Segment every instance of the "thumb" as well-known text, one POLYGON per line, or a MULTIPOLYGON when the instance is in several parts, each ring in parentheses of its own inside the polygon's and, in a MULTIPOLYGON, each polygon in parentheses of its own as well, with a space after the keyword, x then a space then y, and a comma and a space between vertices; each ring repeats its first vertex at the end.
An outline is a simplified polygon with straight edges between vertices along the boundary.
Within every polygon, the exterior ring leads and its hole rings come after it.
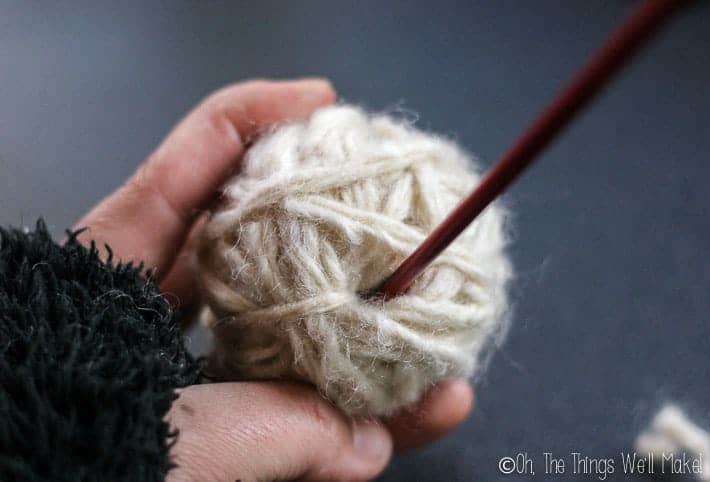
POLYGON ((168 473, 167 482, 198 481, 236 481, 307 480, 348 481, 368 480, 379 474, 387 464, 392 452, 392 441, 388 431, 375 421, 347 418, 310 388, 300 384, 281 382, 248 383, 244 382, 190 386, 180 392, 167 417, 172 429, 178 431, 176 443, 171 449, 172 462, 177 466, 168 473))

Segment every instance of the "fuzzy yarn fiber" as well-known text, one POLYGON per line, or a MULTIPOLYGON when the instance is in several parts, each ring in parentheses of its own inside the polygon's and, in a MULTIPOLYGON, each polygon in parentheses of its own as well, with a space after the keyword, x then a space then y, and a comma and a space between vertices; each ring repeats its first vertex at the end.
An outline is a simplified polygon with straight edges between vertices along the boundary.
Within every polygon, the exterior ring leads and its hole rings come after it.
POLYGON ((206 302, 203 318, 216 339, 210 365, 217 375, 232 379, 265 379, 292 378, 309 381, 348 414, 387 415, 418 400, 435 381, 456 376, 469 376, 475 373, 491 340, 505 331, 506 285, 512 272, 506 253, 503 211, 497 204, 490 207, 438 258, 404 295, 385 301, 363 298, 361 294, 381 283, 398 265, 479 181, 472 159, 450 141, 420 131, 405 122, 383 115, 370 115, 355 107, 343 105, 320 109, 305 122, 285 124, 266 134, 246 153, 242 171, 227 185, 223 203, 207 224, 199 251, 199 265, 206 302))
MULTIPOLYGON (((635 445, 635 450, 643 455, 651 454, 655 472, 660 474, 667 473, 672 473, 673 459, 680 460, 687 456, 694 462, 698 461, 703 466, 688 468, 687 473, 694 473, 698 480, 706 482, 710 481, 710 433, 693 423, 678 406, 670 404, 665 406, 655 415, 650 426, 638 436, 635 445)), ((683 473, 682 470, 676 473, 683 473)))

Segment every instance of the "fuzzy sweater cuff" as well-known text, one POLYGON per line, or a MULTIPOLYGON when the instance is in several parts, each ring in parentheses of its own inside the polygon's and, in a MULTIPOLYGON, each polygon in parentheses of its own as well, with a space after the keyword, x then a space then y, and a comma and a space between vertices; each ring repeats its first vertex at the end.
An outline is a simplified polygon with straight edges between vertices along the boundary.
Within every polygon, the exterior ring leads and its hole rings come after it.
POLYGON ((69 233, 69 240, 62 247, 52 240, 42 220, 33 232, 0 229, 0 481, 161 481, 170 467, 169 448, 174 436, 163 419, 176 396, 175 389, 197 382, 198 366, 184 346, 177 321, 155 283, 143 277, 142 266, 101 261, 96 247, 85 248, 76 239, 76 233, 69 233))

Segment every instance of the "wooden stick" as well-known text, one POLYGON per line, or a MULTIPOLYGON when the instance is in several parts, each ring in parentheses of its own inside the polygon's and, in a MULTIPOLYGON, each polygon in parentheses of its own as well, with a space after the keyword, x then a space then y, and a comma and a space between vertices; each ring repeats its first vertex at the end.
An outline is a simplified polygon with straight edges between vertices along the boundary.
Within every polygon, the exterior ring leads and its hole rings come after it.
POLYGON ((538 154, 543 150, 601 89, 607 82, 678 8, 685 0, 641 0, 629 16, 571 81, 510 148, 486 174, 477 188, 452 211, 447 217, 376 291, 386 299, 405 292, 413 282, 430 263, 498 196, 530 165, 538 154))

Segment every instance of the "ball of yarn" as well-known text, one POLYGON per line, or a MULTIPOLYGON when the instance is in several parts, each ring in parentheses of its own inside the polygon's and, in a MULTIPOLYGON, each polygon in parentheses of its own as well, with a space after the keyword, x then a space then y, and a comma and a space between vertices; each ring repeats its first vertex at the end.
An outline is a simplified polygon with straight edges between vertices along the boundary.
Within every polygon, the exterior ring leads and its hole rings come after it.
POLYGON ((506 255, 502 208, 493 204, 420 276, 406 294, 384 301, 362 295, 380 284, 479 181, 472 159, 450 141, 420 131, 405 122, 383 115, 370 115, 355 107, 343 105, 323 108, 306 121, 282 125, 261 137, 247 152, 240 173, 227 184, 222 205, 207 223, 199 250, 199 271, 206 301, 203 319, 213 334, 215 345, 209 364, 217 375, 232 379, 296 379, 309 381, 347 414, 387 415, 418 400, 429 387, 441 379, 472 375, 481 364, 481 355, 505 326, 506 286, 512 271, 506 255))

